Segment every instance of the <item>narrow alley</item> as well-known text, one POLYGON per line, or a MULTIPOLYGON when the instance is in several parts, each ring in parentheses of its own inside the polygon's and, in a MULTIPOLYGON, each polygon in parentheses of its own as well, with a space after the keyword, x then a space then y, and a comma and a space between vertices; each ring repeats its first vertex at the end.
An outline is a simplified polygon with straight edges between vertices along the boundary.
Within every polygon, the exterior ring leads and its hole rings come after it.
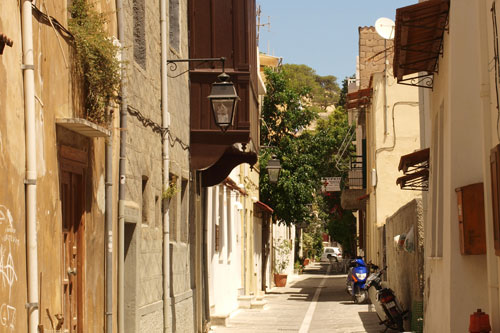
POLYGON ((385 328, 381 327, 372 305, 366 304, 354 304, 350 297, 345 290, 346 274, 333 274, 325 263, 311 263, 304 272, 294 280, 290 282, 283 288, 272 288, 264 298, 266 305, 260 309, 239 309, 228 321, 226 327, 212 326, 212 332, 218 333, 225 332, 251 333, 256 332, 262 333, 269 332, 340 332, 344 333, 365 332, 382 332, 385 328))

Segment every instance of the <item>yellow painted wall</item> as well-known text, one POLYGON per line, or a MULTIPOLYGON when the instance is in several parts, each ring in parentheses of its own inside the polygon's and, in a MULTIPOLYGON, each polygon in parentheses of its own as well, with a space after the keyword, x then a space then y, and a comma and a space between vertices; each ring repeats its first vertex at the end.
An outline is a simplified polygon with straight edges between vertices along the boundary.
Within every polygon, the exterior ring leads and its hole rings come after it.
POLYGON ((387 75, 387 81, 385 81, 383 72, 372 74, 372 81, 373 94, 371 107, 367 111, 366 139, 367 151, 367 189, 370 196, 367 206, 367 259, 381 265, 383 250, 381 228, 386 222, 387 218, 391 216, 401 207, 413 199, 421 196, 420 191, 403 191, 396 183, 396 179, 403 175, 397 170, 402 155, 408 154, 420 148, 419 116, 418 99, 418 88, 398 85, 392 75, 387 75))
MULTIPOLYGON (((62 232, 58 157, 57 146, 62 143, 75 147, 84 142, 85 138, 59 128, 55 123, 56 118, 69 118, 78 116, 82 110, 73 73, 73 57, 70 43, 57 34, 51 26, 33 17, 33 46, 36 102, 35 107, 37 145, 37 198, 38 278, 40 295, 39 306, 40 323, 47 329, 52 329, 51 319, 57 325, 55 315, 62 313, 62 287, 61 282, 65 269, 62 264, 62 232)), ((0 331, 27 332, 27 317, 25 307, 27 296, 25 225, 25 136, 22 64, 22 44, 20 2, 5 1, 0 3, 0 11, 4 14, 0 23, 0 31, 14 41, 13 48, 7 46, 0 58, 0 75, 4 83, 0 87, 0 149, 0 166, 3 179, 0 194, 0 215, 5 217, 0 223, 0 259, 4 265, 9 262, 9 283, 0 284, 0 331)), ((96 332, 104 330, 104 256, 105 252, 104 215, 104 139, 89 139, 86 144, 89 150, 86 177, 85 240, 87 263, 85 263, 84 330, 96 332)), ((63 26, 67 27, 67 1, 62 1, 45 2, 41 10, 57 19, 63 26)), ((114 2, 102 0, 98 6, 110 18, 109 31, 116 36, 114 2)))

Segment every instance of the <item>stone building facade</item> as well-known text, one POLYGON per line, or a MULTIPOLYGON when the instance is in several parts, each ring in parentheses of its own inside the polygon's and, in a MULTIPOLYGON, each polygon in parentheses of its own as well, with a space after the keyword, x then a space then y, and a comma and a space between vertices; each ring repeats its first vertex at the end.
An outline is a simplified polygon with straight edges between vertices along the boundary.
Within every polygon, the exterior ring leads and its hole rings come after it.
MULTIPOLYGON (((170 116, 170 125, 166 132, 162 132, 162 76, 169 73, 161 73, 161 46, 160 3, 141 0, 125 1, 124 9, 126 42, 124 46, 127 69, 127 100, 126 189, 125 210, 128 214, 125 220, 124 283, 124 329, 133 332, 159 332, 163 331, 192 332, 194 315, 190 265, 189 202, 190 175, 189 170, 189 89, 186 75, 168 79, 168 98, 167 105, 170 116), (169 152, 169 182, 174 191, 167 199, 164 193, 162 159, 162 140, 164 135, 168 136, 169 152), (163 241, 164 230, 163 215, 167 209, 170 227, 170 245, 165 245, 163 241), (167 273, 163 265, 166 254, 170 257, 170 266, 167 273), (166 291, 164 282, 168 277, 170 284, 170 294, 164 299, 166 291)), ((168 59, 187 58, 187 1, 170 0, 168 9, 169 37, 168 59)))
POLYGON ((386 58, 388 62, 387 68, 392 69, 393 49, 393 40, 385 40, 378 34, 373 26, 358 27, 359 37, 359 70, 360 76, 359 89, 364 89, 369 87, 371 74, 376 73, 383 72, 385 67, 384 63, 386 58))

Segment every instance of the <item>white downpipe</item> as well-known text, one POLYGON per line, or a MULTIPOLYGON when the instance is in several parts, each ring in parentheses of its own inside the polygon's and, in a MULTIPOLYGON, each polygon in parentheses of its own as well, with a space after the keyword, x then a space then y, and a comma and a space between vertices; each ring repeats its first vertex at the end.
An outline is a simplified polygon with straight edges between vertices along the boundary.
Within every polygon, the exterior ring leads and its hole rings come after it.
MULTIPOLYGON (((162 140, 163 170, 163 191, 169 187, 169 144, 167 131, 170 124, 170 117, 168 107, 167 63, 168 45, 167 22, 167 4, 166 0, 160 0, 160 7, 161 33, 161 98, 163 134, 162 140)), ((163 283, 164 331, 167 333, 170 292, 170 252, 169 229, 169 211, 167 203, 167 199, 163 199, 164 208, 163 213, 163 283)))
POLYGON ((27 255, 28 293, 28 321, 29 333, 36 333, 38 330, 39 319, 38 298, 39 293, 38 288, 38 269, 36 224, 37 190, 36 185, 37 175, 35 113, 35 100, 33 35, 32 26, 32 2, 28 0, 24 0, 22 6, 22 31, 24 83, 25 123, 26 129, 25 133, 26 147, 26 221, 27 255))

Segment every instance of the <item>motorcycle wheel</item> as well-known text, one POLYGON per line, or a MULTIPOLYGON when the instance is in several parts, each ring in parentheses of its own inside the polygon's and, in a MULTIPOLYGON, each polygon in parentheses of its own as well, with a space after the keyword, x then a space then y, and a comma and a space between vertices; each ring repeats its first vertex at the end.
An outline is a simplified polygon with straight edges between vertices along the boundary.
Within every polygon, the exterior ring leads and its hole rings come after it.
POLYGON ((401 332, 405 332, 403 324, 403 319, 400 315, 396 318, 389 317, 384 323, 387 327, 393 330, 401 332))
POLYGON ((362 291, 356 290, 359 292, 354 293, 353 296, 354 303, 358 304, 362 304, 366 302, 368 298, 368 295, 366 290, 360 290, 362 291))
POLYGON ((395 329, 398 330, 399 332, 403 332, 405 331, 403 325, 403 318, 401 316, 397 316, 399 317, 395 318, 396 323, 395 323, 397 328, 395 329))

